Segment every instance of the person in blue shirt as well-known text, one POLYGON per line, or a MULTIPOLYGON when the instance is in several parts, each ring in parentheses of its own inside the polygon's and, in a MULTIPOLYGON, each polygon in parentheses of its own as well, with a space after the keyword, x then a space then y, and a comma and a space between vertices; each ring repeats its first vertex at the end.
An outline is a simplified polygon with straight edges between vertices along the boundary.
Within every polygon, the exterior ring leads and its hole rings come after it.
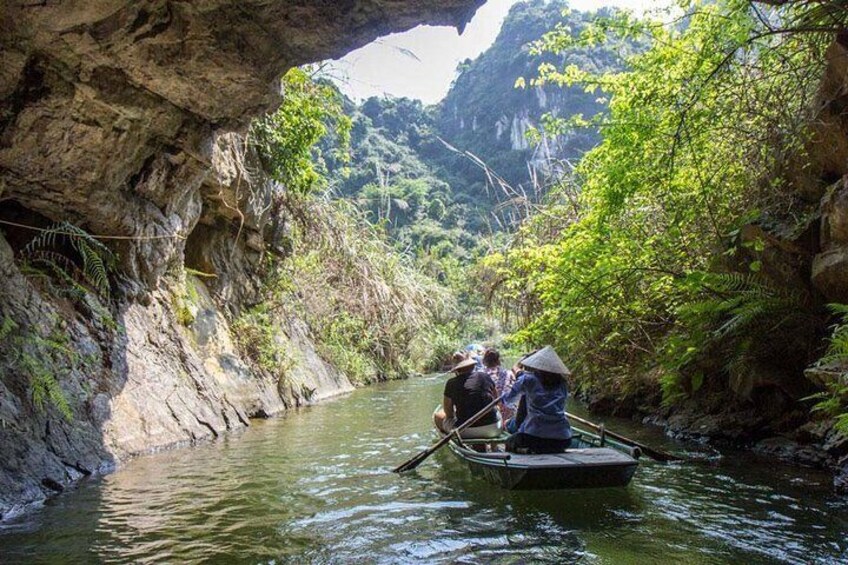
POLYGON ((570 446, 572 435, 571 427, 565 413, 565 407, 568 396, 568 391, 565 378, 570 372, 552 348, 549 345, 521 361, 525 371, 517 380, 503 401, 513 407, 519 397, 523 396, 526 403, 527 413, 516 433, 509 437, 506 443, 506 451, 521 453, 555 453, 562 452, 570 446))
POLYGON ((478 344, 469 344, 465 349, 467 355, 476 362, 475 370, 480 371, 485 370, 485 367, 483 363, 483 348, 478 344))

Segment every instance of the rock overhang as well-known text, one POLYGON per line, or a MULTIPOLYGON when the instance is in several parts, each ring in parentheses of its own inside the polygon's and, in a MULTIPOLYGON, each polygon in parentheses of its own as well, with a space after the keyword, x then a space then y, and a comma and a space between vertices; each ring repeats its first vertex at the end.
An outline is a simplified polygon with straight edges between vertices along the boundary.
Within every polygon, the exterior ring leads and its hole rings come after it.
POLYGON ((209 180, 215 143, 229 132, 244 130, 252 118, 275 107, 281 100, 279 77, 290 67, 339 56, 385 34, 406 30, 421 24, 450 25, 461 29, 484 0, 343 0, 339 1, 205 0, 188 2, 107 0, 23 2, 4 0, 0 21, 0 48, 3 52, 0 93, 0 199, 11 199, 49 219, 72 221, 94 233, 146 238, 121 245, 123 266, 131 277, 153 287, 171 263, 182 255, 185 237, 199 221, 204 203, 200 187, 209 180))

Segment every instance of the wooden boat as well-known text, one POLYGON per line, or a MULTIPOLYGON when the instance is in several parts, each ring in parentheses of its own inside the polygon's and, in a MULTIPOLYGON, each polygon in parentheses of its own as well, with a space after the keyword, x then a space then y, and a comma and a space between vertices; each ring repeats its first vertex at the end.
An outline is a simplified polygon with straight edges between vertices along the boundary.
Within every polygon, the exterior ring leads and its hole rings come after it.
MULTIPOLYGON (((551 454, 518 454, 502 451, 507 435, 496 439, 476 440, 460 440, 453 438, 448 444, 452 452, 468 466, 474 476, 480 476, 492 483, 506 489, 518 490, 573 489, 627 486, 632 478, 638 465, 639 451, 594 434, 575 428, 571 447, 563 453, 551 454)), ((438 433, 444 438, 445 433, 437 429, 438 433)))

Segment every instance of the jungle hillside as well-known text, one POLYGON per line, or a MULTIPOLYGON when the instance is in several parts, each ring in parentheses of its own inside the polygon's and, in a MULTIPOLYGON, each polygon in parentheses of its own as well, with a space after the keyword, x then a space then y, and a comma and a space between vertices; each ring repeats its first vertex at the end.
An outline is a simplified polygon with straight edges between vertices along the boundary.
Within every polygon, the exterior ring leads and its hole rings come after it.
MULTIPOLYGON (((460 311, 449 332, 455 343, 476 338, 515 352, 553 343, 575 372, 573 386, 596 410, 662 422, 677 433, 747 444, 794 458, 793 446, 816 440, 833 446, 848 430, 846 368, 846 312, 839 214, 845 169, 839 106, 843 47, 832 40, 845 15, 841 7, 823 3, 686 2, 664 20, 634 17, 618 10, 587 14, 568 10, 564 2, 519 3, 512 9, 494 45, 477 58, 461 63, 448 96, 434 106, 388 97, 342 102, 352 125, 347 161, 325 159, 329 197, 353 203, 388 240, 457 298, 460 311)), ((824 457, 843 457, 841 447, 824 457)))

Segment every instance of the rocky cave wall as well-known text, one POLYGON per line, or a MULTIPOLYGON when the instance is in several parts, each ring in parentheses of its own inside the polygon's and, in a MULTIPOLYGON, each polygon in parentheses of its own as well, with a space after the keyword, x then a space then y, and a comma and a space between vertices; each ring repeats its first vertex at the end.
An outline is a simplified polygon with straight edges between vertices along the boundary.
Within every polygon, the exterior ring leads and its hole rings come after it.
POLYGON ((89 474, 106 472, 135 454, 216 436, 248 424, 248 419, 351 389, 349 381, 320 358, 303 323, 291 317, 277 321, 297 362, 283 378, 254 371, 233 345, 228 318, 258 300, 258 277, 264 252, 273 250, 284 225, 272 220, 274 192, 282 189, 249 172, 242 134, 250 119, 276 106, 281 99, 279 77, 291 66, 338 56, 378 37, 423 23, 462 27, 483 0, 319 0, 315 1, 203 0, 194 2, 105 0, 53 1, 3 0, 0 4, 0 212, 0 234, 0 322, 12 324, 0 364, 0 520, 89 474), (103 239, 119 260, 109 298, 86 295, 72 300, 24 269, 20 249, 39 232, 13 225, 44 227, 65 220, 103 239), (38 408, 31 382, 42 368, 50 371, 68 401, 71 418, 66 418, 48 401, 38 408), (190 325, 177 318, 174 299, 189 284, 194 290, 190 325), (200 278, 184 275, 184 265, 214 276, 200 278))
MULTIPOLYGON (((834 428, 834 420, 810 414, 811 401, 804 399, 844 376, 848 367, 814 364, 821 356, 833 323, 827 304, 848 303, 848 36, 839 36, 827 49, 824 73, 815 98, 804 151, 794 157, 777 175, 786 183, 779 197, 785 213, 765 216, 739 230, 734 257, 728 259, 728 270, 747 273, 753 260, 761 263, 759 275, 769 284, 797 300, 810 320, 800 336, 779 327, 770 330, 776 345, 769 358, 755 363, 743 380, 744 390, 734 389, 732 372, 730 388, 705 386, 663 420, 672 434, 682 438, 707 438, 736 445, 750 445, 755 452, 805 465, 835 469, 834 485, 839 492, 848 493, 848 436, 834 428)), ((724 367, 726 359, 713 359, 716 365, 724 367)))

